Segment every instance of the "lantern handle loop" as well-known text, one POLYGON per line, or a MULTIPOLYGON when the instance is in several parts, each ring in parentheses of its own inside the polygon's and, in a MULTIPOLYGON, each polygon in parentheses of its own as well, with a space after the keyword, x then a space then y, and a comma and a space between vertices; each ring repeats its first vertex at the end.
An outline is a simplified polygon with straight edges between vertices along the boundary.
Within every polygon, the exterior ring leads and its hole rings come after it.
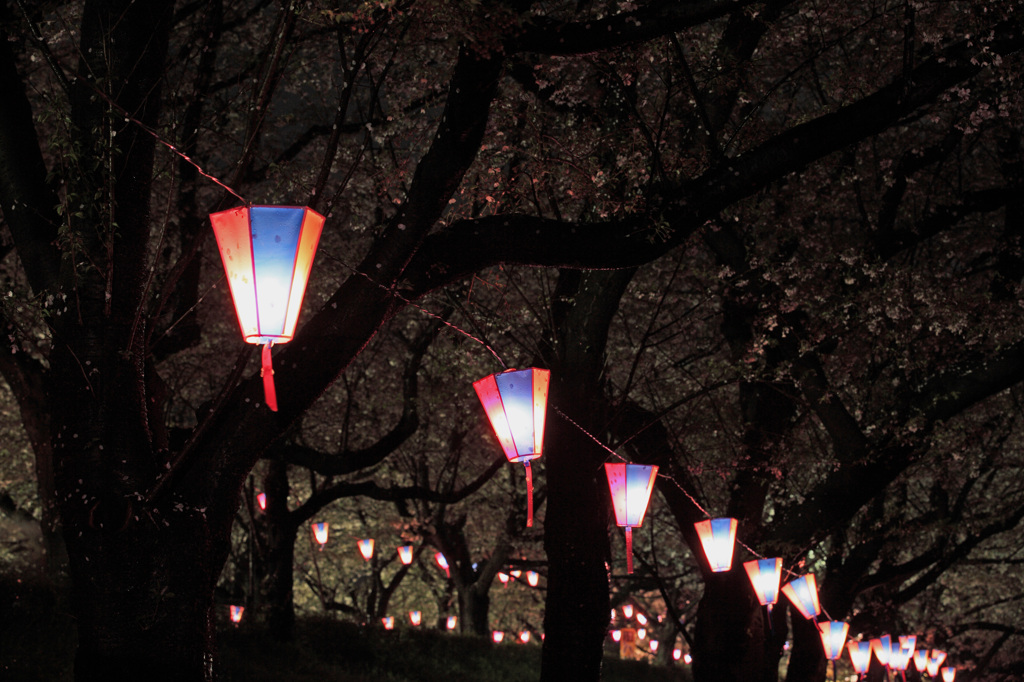
POLYGON ((533 525, 534 508, 533 493, 533 480, 532 469, 528 460, 524 462, 526 470, 527 502, 527 527, 532 527, 533 525))
POLYGON ((270 410, 275 412, 278 411, 276 392, 273 375, 271 348, 274 343, 268 342, 263 346, 262 353, 262 361, 261 374, 263 381, 265 397, 265 401, 270 410))

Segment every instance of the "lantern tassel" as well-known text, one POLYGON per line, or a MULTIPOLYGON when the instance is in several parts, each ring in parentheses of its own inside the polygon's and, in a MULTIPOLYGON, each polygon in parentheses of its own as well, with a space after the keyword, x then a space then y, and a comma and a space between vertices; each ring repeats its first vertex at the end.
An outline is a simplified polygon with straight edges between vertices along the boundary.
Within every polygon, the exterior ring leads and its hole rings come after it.
POLYGON ((633 561, 632 538, 632 526, 627 525, 625 528, 626 554, 627 560, 627 574, 633 574, 633 561))
POLYGON ((272 342, 268 342, 263 346, 262 353, 262 363, 261 374, 263 381, 265 397, 265 401, 270 410, 274 411, 278 411, 276 392, 273 376, 272 360, 271 351, 272 342))
POLYGON ((533 517, 534 513, 533 506, 533 482, 532 469, 529 461, 525 461, 526 474, 527 496, 527 527, 533 527, 533 517))

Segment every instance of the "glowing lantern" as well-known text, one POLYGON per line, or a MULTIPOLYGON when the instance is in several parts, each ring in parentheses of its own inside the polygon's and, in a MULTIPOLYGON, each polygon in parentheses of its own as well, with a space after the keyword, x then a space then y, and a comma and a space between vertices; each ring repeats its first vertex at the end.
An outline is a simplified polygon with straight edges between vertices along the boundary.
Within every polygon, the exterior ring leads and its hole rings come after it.
POLYGON ((519 641, 524 644, 529 643, 531 637, 531 633, 527 630, 522 630, 519 635, 519 641))
POLYGON ((876 657, 883 666, 888 666, 891 655, 891 639, 890 635, 884 635, 879 638, 875 638, 870 640, 871 647, 876 657))
POLYGON ((410 611, 408 615, 410 623, 414 626, 419 626, 422 619, 422 615, 421 611, 417 610, 415 611, 410 611))
POLYGON ((656 653, 659 647, 659 641, 657 640, 651 640, 649 644, 649 646, 651 653, 656 653))
POLYGON ((639 624, 643 626, 648 623, 647 617, 643 614, 638 612, 636 615, 636 619, 639 624))
POLYGON ((237 625, 242 619, 244 611, 245 610, 243 606, 235 605, 230 605, 229 608, 230 618, 231 622, 237 625))
POLYGON ((926 671, 928 659, 928 650, 916 650, 913 655, 913 659, 915 667, 919 672, 923 673, 926 671))
POLYGON ((256 497, 257 503, 260 510, 265 511, 267 502, 266 494, 262 492, 259 492, 256 497))
POLYGON ((849 628, 848 624, 844 622, 834 621, 828 621, 820 624, 821 629, 820 633, 825 653, 826 658, 830 660, 836 660, 841 656, 849 628))
POLYGON ((913 657, 916 646, 916 635, 910 635, 906 636, 899 636, 899 643, 901 651, 907 652, 908 657, 913 657))
POLYGON ((627 603, 622 606, 622 611, 623 615, 627 620, 632 618, 634 612, 634 608, 632 604, 627 603))
POLYGON ((532 587, 536 587, 539 582, 539 574, 534 571, 528 571, 526 575, 528 584, 532 587))
POLYGON ((453 615, 449 615, 446 620, 446 628, 449 630, 455 630, 457 623, 457 617, 453 615))
POLYGON ((329 522, 318 522, 312 524, 312 530, 315 540, 320 545, 320 549, 322 552, 324 545, 328 542, 329 528, 329 522))
POLYGON ((435 555, 435 560, 439 567, 445 570, 446 576, 450 578, 450 568, 445 556, 442 553, 438 552, 435 555))
POLYGON ((616 629, 611 631, 611 636, 613 640, 613 641, 618 642, 621 640, 621 630, 616 629))
POLYGON ((368 561, 373 557, 374 549, 374 540, 372 539, 363 539, 358 541, 357 543, 359 551, 363 558, 368 561))
POLYGON ((943 667, 941 670, 941 675, 944 682, 954 682, 956 673, 956 669, 953 667, 943 667))
POLYGON ((474 383, 474 387, 508 461, 524 463, 526 470, 527 492, 527 527, 533 526, 533 485, 530 461, 542 455, 550 372, 543 369, 532 368, 524 370, 510 370, 486 377, 474 383))
POLYGON ((492 631, 492 639, 494 643, 499 643, 503 641, 504 637, 504 631, 492 631))
POLYGON ((712 572, 725 572, 731 569, 732 560, 737 524, 736 519, 728 518, 716 518, 698 522, 694 524, 706 556, 709 562, 712 572))
POLYGON ((289 342, 293 337, 311 267, 325 218, 307 207, 246 206, 211 214, 210 219, 224 266, 243 338, 248 343, 263 345, 261 370, 267 406, 274 411, 278 411, 271 361, 272 344, 289 342))
POLYGON ((509 575, 503 572, 498 572, 497 576, 498 576, 499 580, 506 588, 509 581, 509 575))
POLYGON ((512 578, 516 579, 520 578, 522 574, 522 570, 513 570, 509 573, 512 578))
POLYGON ((692 663, 692 656, 688 653, 683 656, 683 659, 684 663, 688 665, 692 663))
POLYGON ((782 588, 783 592, 805 618, 812 619, 819 615, 821 611, 814 574, 809 574, 789 582, 782 588))
POLYGON ((854 671, 861 675, 865 674, 868 670, 871 658, 871 646, 870 642, 864 641, 848 641, 847 648, 854 671))
POLYGON ((769 616, 773 606, 778 600, 782 563, 782 558, 770 558, 772 559, 753 560, 744 563, 744 567, 749 577, 756 595, 761 605, 766 606, 769 616))
POLYGON ((397 549, 400 560, 403 565, 411 565, 413 558, 413 553, 414 549, 412 545, 405 545, 407 546, 402 546, 397 549))
POLYGON ((645 639, 646 637, 647 632, 645 628, 641 628, 637 630, 637 638, 641 640, 645 639))
POLYGON ((898 648, 894 646, 890 655, 889 664, 890 669, 898 671, 905 671, 909 665, 912 656, 909 651, 898 648))
POLYGON ((940 667, 945 660, 947 655, 946 652, 938 650, 932 650, 926 667, 929 675, 933 677, 938 676, 940 667))
POLYGON ((617 525, 625 528, 626 553, 627 557, 627 573, 633 573, 632 528, 641 526, 646 512, 658 469, 657 465, 646 465, 626 463, 606 463, 605 468, 615 513, 617 525))
POLYGON ((386 630, 392 630, 394 627, 394 617, 382 617, 382 621, 383 625, 386 630))
POLYGON ((676 647, 673 651, 673 659, 675 660, 679 660, 682 656, 682 650, 676 647))

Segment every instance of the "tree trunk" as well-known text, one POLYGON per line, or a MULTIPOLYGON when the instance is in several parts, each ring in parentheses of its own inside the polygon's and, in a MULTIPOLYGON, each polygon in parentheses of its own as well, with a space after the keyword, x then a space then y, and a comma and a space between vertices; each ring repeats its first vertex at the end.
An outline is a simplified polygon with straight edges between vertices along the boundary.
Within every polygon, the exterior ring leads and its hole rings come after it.
POLYGON ((490 604, 489 593, 487 589, 481 590, 477 588, 479 583, 475 582, 474 584, 465 589, 459 591, 460 614, 462 623, 460 628, 460 632, 484 636, 488 636, 490 632, 489 621, 489 608, 490 604))
POLYGON ((693 673, 695 682, 747 682, 761 679, 764 662, 763 632, 765 628, 759 606, 750 589, 746 574, 740 567, 725 573, 705 573, 704 593, 697 610, 693 653, 693 673))
POLYGON ((265 545, 261 583, 261 595, 265 603, 267 623, 271 636, 278 641, 289 642, 294 638, 295 621, 293 584, 294 550, 298 532, 298 524, 292 519, 287 507, 289 494, 288 465, 278 460, 270 460, 263 483, 267 506, 263 524, 265 545))

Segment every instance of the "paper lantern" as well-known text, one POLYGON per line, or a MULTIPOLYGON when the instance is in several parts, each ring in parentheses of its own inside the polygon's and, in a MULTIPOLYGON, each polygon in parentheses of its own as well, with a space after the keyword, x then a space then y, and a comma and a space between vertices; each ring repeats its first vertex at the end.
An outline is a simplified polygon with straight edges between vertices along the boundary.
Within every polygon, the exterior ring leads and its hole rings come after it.
POLYGON ((953 667, 943 667, 941 670, 941 675, 944 682, 954 682, 956 673, 956 669, 953 667))
POLYGON ((673 659, 675 660, 679 660, 682 656, 682 650, 676 647, 673 651, 673 659))
POLYGON ((260 510, 265 511, 267 502, 266 493, 261 492, 256 495, 257 504, 260 510))
POLYGON ((760 604, 767 607, 769 616, 773 606, 778 599, 782 565, 782 558, 771 558, 745 562, 744 566, 760 604))
POLYGON ((623 615, 627 620, 633 618, 634 608, 632 604, 627 603, 622 606, 622 611, 623 615))
POLYGON ((527 630, 522 630, 519 635, 519 641, 524 644, 529 643, 531 637, 531 633, 527 630))
POLYGON ((716 518, 698 522, 694 524, 702 546, 711 568, 712 572, 725 572, 731 569, 732 560, 737 524, 737 520, 730 518, 716 518))
POLYGON ((889 658, 889 669, 897 671, 905 671, 908 667, 912 656, 909 651, 904 650, 894 645, 889 658))
POLYGON ((307 207, 263 206, 245 206, 211 214, 210 218, 226 274, 243 339, 248 343, 263 345, 261 373, 263 377, 266 403, 271 410, 278 411, 271 359, 272 344, 288 342, 293 338, 312 264, 325 218, 307 207))
POLYGON ((524 463, 526 470, 527 494, 527 526, 533 526, 533 485, 530 461, 541 456, 543 443, 550 376, 549 370, 531 368, 523 370, 512 369, 483 378, 473 384, 491 425, 508 461, 524 463))
POLYGON ((916 650, 913 655, 913 659, 916 670, 921 673, 925 673, 927 668, 928 656, 928 650, 916 650))
POLYGON ((649 644, 649 647, 652 654, 657 653, 659 646, 659 641, 657 640, 651 640, 649 644))
POLYGON ((504 638, 504 631, 492 631, 492 639, 494 643, 501 643, 504 638))
POLYGON ((862 675, 867 672, 870 664, 872 647, 869 641, 848 641, 847 648, 854 671, 862 675))
POLYGON ((619 642, 621 639, 621 630, 616 629, 611 631, 611 637, 615 642, 619 642))
POLYGON ((789 582, 781 590, 805 618, 810 619, 817 617, 820 613, 821 609, 818 597, 815 578, 812 573, 789 582))
POLYGON ((522 575, 522 571, 517 569, 518 570, 513 570, 509 572, 510 576, 515 579, 519 579, 522 575))
POLYGON ((605 468, 616 518, 617 525, 625 528, 625 533, 627 564, 627 571, 630 575, 633 571, 632 528, 641 526, 647 509, 659 466, 628 463, 605 463, 605 468))
POLYGON ((435 554, 435 560, 438 566, 444 570, 446 574, 446 576, 450 578, 450 568, 446 558, 440 551, 435 554))
POLYGON ((648 622, 647 617, 642 613, 637 612, 636 616, 636 620, 640 625, 645 626, 648 622))
POLYGON ((907 652, 908 657, 913 657, 916 649, 916 635, 907 635, 905 636, 899 636, 899 643, 901 651, 907 652))
POLYGON ((413 553, 414 549, 412 545, 405 545, 407 546, 402 546, 397 549, 400 560, 403 565, 410 565, 413 560, 413 553))
POLYGON ((368 561, 373 557, 374 549, 374 540, 372 539, 362 539, 357 542, 358 548, 360 553, 365 560, 368 561))
POLYGON ((421 622, 422 618, 422 613, 418 610, 408 612, 409 622, 414 626, 419 626, 421 622))
POLYGON ((383 625, 386 630, 392 630, 394 627, 394 617, 382 617, 382 621, 383 625))
POLYGON ((457 625, 457 617, 453 615, 449 615, 446 620, 446 628, 449 630, 454 630, 457 625))
POLYGON ((637 637, 640 641, 641 640, 645 639, 646 637, 647 632, 645 628, 639 628, 637 631, 637 637))
POLYGON ((884 635, 879 638, 875 638, 870 640, 872 650, 882 666, 888 666, 891 655, 891 639, 890 635, 884 635))
POLYGON ((502 584, 506 587, 509 581, 509 575, 503 572, 498 572, 497 576, 502 584))
POLYGON ((532 587, 536 587, 539 582, 539 574, 534 571, 528 571, 526 575, 527 577, 527 583, 532 587))
POLYGON ((938 676, 939 670, 946 658, 947 653, 939 650, 932 650, 930 653, 928 662, 926 666, 928 674, 933 677, 938 676))
POLYGON ((317 522, 312 524, 312 530, 315 540, 320 546, 321 551, 328 540, 329 530, 329 522, 317 522))
POLYGON ((820 622, 820 634, 824 649, 826 658, 830 660, 837 660, 842 654, 849 627, 847 623, 838 621, 820 622))
POLYGON ((229 608, 230 618, 231 622, 237 625, 242 619, 244 611, 245 610, 243 606, 235 605, 230 605, 229 608))

